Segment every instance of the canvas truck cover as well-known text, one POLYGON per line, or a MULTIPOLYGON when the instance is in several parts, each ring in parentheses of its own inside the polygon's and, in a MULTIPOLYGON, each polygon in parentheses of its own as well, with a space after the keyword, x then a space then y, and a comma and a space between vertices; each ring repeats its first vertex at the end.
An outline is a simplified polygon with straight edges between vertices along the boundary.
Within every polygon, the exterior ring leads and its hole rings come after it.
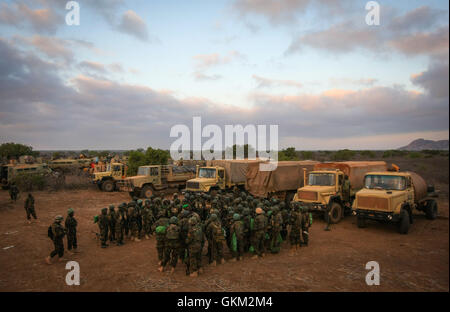
POLYGON ((416 202, 420 201, 426 197, 427 195, 427 185, 424 179, 416 173, 412 172, 408 171, 410 172, 407 172, 411 177, 414 190, 414 198, 416 202))
POLYGON ((267 197, 268 193, 284 191, 291 191, 296 190, 301 187, 303 187, 303 168, 306 168, 306 174, 313 169, 315 165, 320 162, 307 160, 305 161, 279 161, 276 169, 272 171, 259 171, 259 163, 251 163, 248 168, 246 184, 246 188, 253 196, 262 197, 267 197))
POLYGON ((387 171, 387 166, 386 162, 382 161, 345 161, 343 162, 333 162, 321 163, 314 166, 314 170, 334 170, 338 169, 340 170, 349 177, 350 184, 352 189, 357 190, 362 189, 364 184, 364 177, 367 172, 382 171, 387 171))
POLYGON ((262 161, 258 160, 250 160, 245 159, 241 160, 212 160, 207 162, 207 166, 219 166, 225 168, 226 181, 229 183, 245 183, 246 181, 247 172, 249 164, 258 164, 262 161))

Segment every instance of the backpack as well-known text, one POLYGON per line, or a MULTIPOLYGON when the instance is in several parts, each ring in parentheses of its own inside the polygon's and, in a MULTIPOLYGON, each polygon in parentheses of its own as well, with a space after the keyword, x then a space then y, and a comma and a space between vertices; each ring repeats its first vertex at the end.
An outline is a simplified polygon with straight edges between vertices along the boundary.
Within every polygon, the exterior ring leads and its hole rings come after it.
POLYGON ((51 224, 48 228, 48 237, 52 240, 54 239, 54 235, 53 233, 52 226, 51 224))
POLYGON ((215 222, 211 223, 212 229, 212 234, 214 241, 218 242, 221 241, 225 240, 223 232, 221 227, 220 224, 214 223, 215 222))
POLYGON ((171 224, 168 228, 166 234, 166 238, 170 240, 175 240, 179 239, 179 230, 177 226, 173 224, 171 224))

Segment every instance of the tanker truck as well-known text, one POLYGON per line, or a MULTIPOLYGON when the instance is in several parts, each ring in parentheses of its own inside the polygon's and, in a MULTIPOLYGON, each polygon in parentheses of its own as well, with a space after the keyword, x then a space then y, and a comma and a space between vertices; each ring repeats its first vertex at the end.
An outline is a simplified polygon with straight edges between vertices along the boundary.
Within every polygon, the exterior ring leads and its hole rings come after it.
POLYGON ((311 211, 325 213, 329 208, 330 214, 330 223, 336 224, 342 219, 344 215, 352 213, 352 205, 356 192, 362 188, 365 174, 371 171, 387 171, 387 164, 383 161, 346 161, 344 162, 329 162, 316 164, 313 171, 310 171, 308 175, 304 174, 304 186, 298 189, 294 196, 293 200, 300 203, 301 206, 306 208, 311 211), (348 194, 343 191, 344 177, 347 176, 350 183, 350 189, 348 194))
POLYGON ((428 186, 422 177, 413 172, 385 171, 380 172, 370 172, 365 175, 364 182, 364 188, 356 193, 356 197, 353 205, 353 214, 357 216, 357 226, 361 228, 366 227, 366 220, 376 220, 382 222, 389 222, 397 224, 399 233, 404 234, 408 233, 410 226, 413 222, 413 209, 424 212, 427 219, 434 220, 437 216, 438 209, 436 200, 434 199, 437 195, 434 190, 434 186, 428 186))

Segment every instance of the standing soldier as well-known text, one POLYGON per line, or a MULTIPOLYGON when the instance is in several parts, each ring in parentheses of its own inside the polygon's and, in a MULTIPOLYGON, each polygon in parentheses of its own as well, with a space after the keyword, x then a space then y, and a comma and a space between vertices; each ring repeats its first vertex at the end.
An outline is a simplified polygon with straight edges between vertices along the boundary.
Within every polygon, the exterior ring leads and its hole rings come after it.
POLYGON ((129 207, 128 210, 128 223, 131 233, 131 237, 129 238, 133 241, 138 242, 141 240, 138 237, 138 226, 136 212, 134 207, 129 207))
POLYGON ((271 241, 270 246, 272 254, 273 253, 277 253, 280 251, 280 247, 281 243, 280 240, 281 236, 280 232, 281 232, 283 220, 282 215, 278 208, 274 207, 272 211, 271 226, 271 241))
POLYGON ((201 261, 202 255, 202 250, 203 232, 201 226, 198 222, 198 218, 194 216, 189 219, 189 223, 190 227, 187 235, 186 242, 188 249, 189 260, 187 273, 190 273, 190 277, 197 277, 199 272, 202 273, 202 265, 201 261))
POLYGON ((256 260, 259 256, 260 258, 264 256, 264 242, 267 225, 266 216, 265 218, 264 212, 262 208, 258 207, 255 211, 256 215, 254 222, 254 230, 252 234, 252 245, 255 250, 255 255, 251 258, 256 260))
POLYGON ((302 230, 302 244, 306 246, 308 246, 309 240, 309 228, 312 224, 312 214, 305 208, 301 208, 302 220, 301 224, 302 230))
POLYGON ((222 264, 226 262, 223 257, 223 244, 225 240, 224 231, 223 231, 221 223, 216 214, 210 214, 211 221, 206 230, 208 234, 212 239, 212 244, 211 251, 213 260, 212 264, 214 267, 218 263, 222 264))
POLYGON ((160 211, 158 217, 157 221, 152 225, 152 229, 156 236, 156 245, 158 256, 158 261, 159 259, 158 265, 161 267, 164 256, 164 252, 166 240, 166 231, 169 224, 169 218, 165 217, 162 211, 160 211))
POLYGON ((179 220, 175 216, 170 218, 168 227, 166 233, 166 240, 165 253, 163 261, 159 269, 160 272, 163 272, 165 267, 168 262, 172 268, 170 273, 174 273, 178 258, 178 254, 180 238, 180 230, 177 224, 179 220))
POLYGON ((231 244, 233 257, 231 261, 233 262, 238 261, 243 258, 245 241, 244 238, 244 225, 242 221, 240 219, 240 215, 236 213, 232 216, 234 221, 231 227, 230 232, 232 242, 231 244))
POLYGON ((111 243, 116 239, 115 236, 115 226, 116 222, 115 217, 116 219, 116 214, 114 210, 114 205, 110 205, 109 208, 108 218, 109 222, 109 239, 111 243))
POLYGON ((67 232, 67 247, 69 254, 72 254, 72 247, 74 252, 78 251, 77 250, 77 241, 76 232, 77 222, 75 218, 74 217, 74 211, 71 207, 68 210, 68 216, 66 217, 65 224, 65 228, 67 232))
POLYGON ((344 175, 344 179, 342 187, 342 198, 344 202, 347 207, 351 208, 351 193, 351 186, 348 175, 344 175))
POLYGON ((107 208, 103 208, 101 211, 101 215, 99 217, 98 224, 100 232, 101 246, 101 248, 105 248, 109 245, 106 244, 106 242, 108 238, 108 228, 109 224, 108 215, 107 216, 108 209, 107 208))
POLYGON ((31 223, 31 219, 30 215, 32 215, 35 220, 37 219, 34 206, 34 198, 31 193, 29 193, 27 199, 26 199, 24 207, 26 211, 28 223, 31 223))
POLYGON ((15 183, 14 182, 12 183, 11 184, 9 188, 9 193, 11 200, 14 200, 12 201, 16 202, 19 192, 19 190, 15 183))
POLYGON ((289 236, 291 248, 290 252, 292 256, 296 251, 298 247, 300 247, 301 240, 302 222, 302 216, 300 210, 299 204, 296 202, 292 202, 293 209, 291 211, 289 225, 290 223, 290 231, 289 236))
POLYGON ((116 245, 119 246, 123 245, 124 232, 125 218, 126 218, 125 207, 126 205, 123 203, 118 206, 118 210, 116 211, 115 212, 115 218, 114 216, 115 223, 114 227, 115 233, 116 245))
POLYGON ((142 213, 143 223, 143 228, 146 240, 147 239, 149 239, 149 237, 152 233, 152 223, 154 222, 154 218, 152 210, 150 206, 150 201, 148 200, 146 200, 142 213))
POLYGON ((49 256, 45 259, 47 264, 52 264, 51 260, 54 256, 58 255, 59 257, 58 261, 64 261, 63 257, 64 253, 64 247, 63 238, 65 234, 65 231, 61 223, 63 221, 63 217, 59 215, 55 217, 55 221, 54 222, 49 229, 49 235, 52 240, 54 245, 54 249, 49 256))

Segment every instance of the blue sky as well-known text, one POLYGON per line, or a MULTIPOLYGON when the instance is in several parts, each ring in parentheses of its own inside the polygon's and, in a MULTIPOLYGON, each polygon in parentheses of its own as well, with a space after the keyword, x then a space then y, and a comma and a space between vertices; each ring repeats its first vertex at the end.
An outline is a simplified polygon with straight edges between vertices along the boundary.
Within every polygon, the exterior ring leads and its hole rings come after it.
POLYGON ((150 146, 168 148, 170 127, 175 124, 191 124, 193 116, 201 115, 206 122, 220 124, 280 124, 280 147, 294 146, 300 149, 336 149, 340 148, 377 149, 400 147, 419 137, 430 139, 448 139, 448 5, 446 1, 380 1, 380 26, 365 25, 366 1, 250 0, 220 1, 80 1, 80 26, 67 26, 64 21, 66 1, 50 0, 28 1, 4 1, 0 6, 0 37, 4 64, 0 66, 1 90, 16 91, 13 96, 0 98, 0 119, 1 141, 19 141, 39 149, 102 148, 133 148, 150 146), (40 88, 38 94, 30 93, 34 83, 40 88), (47 82, 36 82, 34 77, 48 77, 47 82), (14 72, 19 72, 20 80, 12 79, 14 72), (29 112, 29 116, 20 115, 20 110, 29 112), (28 83, 29 89, 22 86, 21 81, 28 83), (64 131, 52 131, 64 125, 64 131))

